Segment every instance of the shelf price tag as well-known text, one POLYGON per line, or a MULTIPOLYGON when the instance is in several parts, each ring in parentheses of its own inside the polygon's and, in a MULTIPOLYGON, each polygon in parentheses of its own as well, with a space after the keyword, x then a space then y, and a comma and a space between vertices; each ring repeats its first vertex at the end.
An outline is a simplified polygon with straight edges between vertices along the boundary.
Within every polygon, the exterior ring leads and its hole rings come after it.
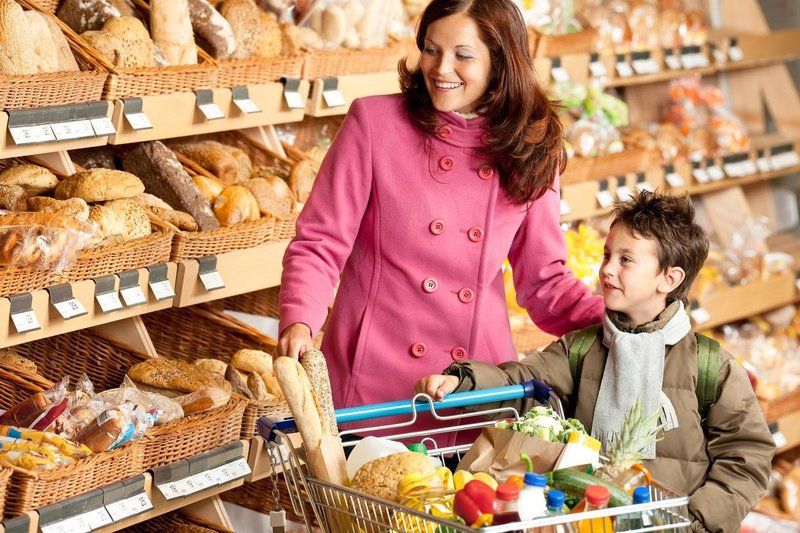
POLYGON ((153 505, 145 492, 105 505, 107 510, 114 522, 118 522, 122 520, 145 512, 153 508, 153 505))
POLYGON ((708 174, 704 168, 700 166, 700 161, 694 161, 692 165, 692 174, 695 179, 698 183, 703 184, 708 183, 710 180, 708 174))
POLYGON ((224 118, 224 114, 217 104, 213 100, 213 91, 210 89, 199 89, 194 91, 196 96, 196 105, 207 120, 214 120, 224 118))
POLYGON ((708 43, 711 53, 712 57, 714 58, 715 62, 721 64, 727 62, 728 58, 724 51, 719 49, 712 41, 708 43))
POLYGON ((667 182, 671 187, 676 188, 680 188, 685 186, 685 182, 682 176, 675 171, 673 165, 665 165, 665 178, 667 182))
POLYGON ((105 116, 106 117, 95 118, 90 120, 95 136, 115 135, 116 131, 109 117, 105 116))
POLYGON ((689 314, 693 321, 698 325, 703 324, 707 322, 711 319, 709 312, 700 305, 698 301, 695 300, 690 303, 690 310, 689 314))
POLYGON ((708 57, 704 54, 699 46, 686 46, 681 49, 681 64, 686 69, 691 69, 704 68, 709 66, 708 57))
POLYGON ((105 507, 101 507, 85 513, 86 519, 91 530, 99 529, 112 523, 114 521, 105 507))
POLYGON ((664 48, 664 59, 667 66, 671 70, 682 70, 682 64, 680 58, 676 56, 671 48, 664 48))
POLYGON ((211 470, 215 474, 213 474, 218 480, 218 484, 223 484, 247 476, 252 472, 245 458, 241 458, 211 470))
POLYGON ((87 311, 79 300, 73 297, 71 284, 66 283, 53 286, 47 288, 50 298, 51 303, 64 320, 69 320, 76 317, 86 315, 87 311))
POLYGON ((570 76, 566 69, 563 68, 560 57, 553 57, 551 60, 551 66, 550 70, 551 76, 555 82, 560 83, 566 83, 570 81, 570 76))
POLYGON ((800 158, 794 148, 791 144, 785 144, 787 145, 778 146, 771 148, 771 162, 772 166, 776 171, 795 166, 800 165, 800 158))
POLYGON ((138 97, 123 99, 123 111, 125 118, 133 130, 152 129, 153 127, 149 119, 143 110, 143 103, 142 99, 138 97))
POLYGON ((773 170, 771 162, 771 158, 766 156, 764 149, 759 149, 757 152, 756 166, 759 172, 764 173, 769 172, 773 170))
POLYGON ((633 193, 626 183, 626 176, 619 176, 617 179, 616 195, 618 200, 625 201, 633 197, 633 193))
POLYGON ((633 76, 634 74, 633 68, 631 66, 628 62, 624 54, 617 54, 616 58, 615 65, 616 70, 620 77, 627 78, 633 76))
POLYGON ((632 52, 632 65, 635 72, 640 75, 660 73, 661 69, 660 65, 651 57, 651 53, 648 51, 644 51, 640 52, 632 52))
POLYGON ((139 285, 139 271, 133 270, 119 273, 120 283, 120 293, 124 302, 127 307, 132 307, 144 304, 147 302, 147 298, 139 285))
POLYGON ((338 78, 333 77, 323 78, 323 91, 322 95, 326 105, 330 108, 337 107, 341 107, 345 105, 345 101, 344 97, 338 88, 338 78))
POLYGON ((605 209, 611 207, 614 202, 614 198, 612 194, 608 188, 608 181, 604 179, 599 181, 599 189, 596 193, 596 197, 600 206, 605 209))
POLYGON ((645 190, 650 192, 654 192, 654 188, 652 184, 646 180, 645 174, 642 172, 638 172, 636 175, 637 179, 635 188, 636 187, 637 191, 641 191, 645 190))
POLYGON ((727 156, 723 158, 723 171, 730 177, 737 178, 757 173, 756 163, 751 159, 750 159, 748 154, 737 154, 735 155, 727 156))
POLYGON ((164 262, 160 264, 148 267, 149 275, 148 283, 156 301, 160 301, 175 297, 175 292, 167 276, 168 272, 167 266, 164 262))
POLYGON ((51 124, 51 128, 58 141, 91 137, 96 136, 90 120, 80 120, 78 121, 63 122, 51 124))
POLYGON ((170 481, 166 483, 155 485, 162 494, 166 500, 170 500, 182 497, 184 495, 183 491, 184 487, 181 483, 182 480, 177 481, 170 481))
POLYGON ((240 86, 231 88, 233 102, 239 109, 243 113, 248 114, 261 112, 261 110, 258 106, 249 96, 249 89, 245 86, 240 86))
POLYGON ((728 56, 731 61, 734 62, 742 61, 744 59, 744 55, 742 50, 738 44, 738 38, 732 37, 729 43, 728 56))
POLYGON ((11 320, 15 327, 16 331, 20 334, 41 329, 39 322, 32 308, 32 293, 23 293, 17 295, 9 296, 11 320))
POLYGON ((217 270, 217 260, 216 256, 207 256, 198 259, 199 267, 199 276, 202 283, 207 291, 211 291, 224 288, 225 284, 220 274, 217 270))
POLYGON ((108 275, 94 279, 95 285, 95 298, 103 313, 107 313, 121 309, 123 305, 116 290, 116 279, 114 275, 108 275))
POLYGON ((788 444, 788 440, 780 429, 777 422, 773 422, 767 425, 773 438, 776 448, 782 448, 788 444))
POLYGON ((43 143, 57 141, 56 137, 49 124, 36 125, 15 127, 9 127, 8 129, 16 145, 23 145, 43 143))
POLYGON ((722 169, 722 168, 715 164, 707 164, 706 171, 711 181, 719 181, 725 178, 725 174, 722 169))
POLYGON ((607 71, 605 65, 600 61, 598 53, 594 52, 590 54, 589 70, 592 77, 599 78, 605 77, 607 75, 607 71))
POLYGON ((291 109, 304 109, 306 103, 300 93, 300 86, 301 80, 296 78, 289 78, 285 77, 280 80, 284 83, 284 99, 287 105, 291 109))

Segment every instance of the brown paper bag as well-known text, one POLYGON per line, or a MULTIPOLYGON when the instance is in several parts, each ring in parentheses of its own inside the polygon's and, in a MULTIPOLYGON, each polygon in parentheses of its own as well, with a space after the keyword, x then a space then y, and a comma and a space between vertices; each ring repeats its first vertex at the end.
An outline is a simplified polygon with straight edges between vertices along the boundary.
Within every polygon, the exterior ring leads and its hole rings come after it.
POLYGON ((478 438, 459 463, 457 470, 467 470, 471 472, 487 472, 499 481, 504 481, 510 475, 524 475, 526 468, 525 464, 520 460, 520 453, 524 452, 532 458, 535 473, 543 473, 553 470, 559 458, 565 447, 563 443, 552 443, 539 438, 531 437, 525 434, 514 430, 491 427, 484 429, 478 438))
POLYGON ((319 448, 313 450, 306 448, 306 454, 311 472, 314 477, 327 482, 341 486, 345 486, 349 485, 346 470, 346 460, 341 439, 337 436, 326 434, 322 434, 321 443, 319 448))

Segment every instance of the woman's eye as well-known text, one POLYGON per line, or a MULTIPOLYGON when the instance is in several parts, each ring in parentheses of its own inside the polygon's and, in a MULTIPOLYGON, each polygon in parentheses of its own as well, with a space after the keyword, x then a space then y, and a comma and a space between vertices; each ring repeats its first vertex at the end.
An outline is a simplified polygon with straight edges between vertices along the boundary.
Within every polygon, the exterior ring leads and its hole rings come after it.
POLYGON ((457 54, 456 57, 460 60, 468 60, 473 59, 473 57, 469 55, 465 54, 457 54))
POLYGON ((430 47, 426 47, 423 51, 423 53, 430 55, 434 55, 437 53, 436 49, 430 47))

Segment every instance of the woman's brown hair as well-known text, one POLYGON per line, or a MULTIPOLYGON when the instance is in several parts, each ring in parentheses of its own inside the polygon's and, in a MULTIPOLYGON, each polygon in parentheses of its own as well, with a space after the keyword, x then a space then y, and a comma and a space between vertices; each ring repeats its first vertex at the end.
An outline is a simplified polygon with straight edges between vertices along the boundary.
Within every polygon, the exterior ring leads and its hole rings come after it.
MULTIPOLYGON (((433 0, 426 9, 420 20, 416 38, 417 47, 423 52, 428 28, 435 21, 454 14, 464 13, 472 18, 478 26, 482 40, 490 50, 492 68, 487 90, 475 105, 475 109, 485 109, 486 125, 491 141, 485 150, 496 158, 501 184, 508 198, 520 204, 540 198, 553 183, 557 170, 562 170, 566 160, 562 137, 562 127, 557 114, 558 104, 550 101, 536 80, 529 52, 526 26, 517 6, 510 0, 433 0)), ((419 66, 412 71, 402 59, 398 65, 402 93, 406 96, 406 107, 411 118, 423 131, 433 134, 439 122, 419 66)))

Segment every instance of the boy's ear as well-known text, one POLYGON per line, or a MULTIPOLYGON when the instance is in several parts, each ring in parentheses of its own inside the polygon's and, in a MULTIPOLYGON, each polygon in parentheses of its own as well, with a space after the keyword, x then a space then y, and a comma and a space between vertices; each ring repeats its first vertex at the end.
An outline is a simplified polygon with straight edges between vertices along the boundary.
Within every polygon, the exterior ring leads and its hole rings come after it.
POLYGON ((668 267, 664 273, 664 276, 662 281, 657 288, 659 292, 666 294, 670 293, 680 286, 686 276, 685 271, 680 267, 674 266, 676 267, 668 267))

